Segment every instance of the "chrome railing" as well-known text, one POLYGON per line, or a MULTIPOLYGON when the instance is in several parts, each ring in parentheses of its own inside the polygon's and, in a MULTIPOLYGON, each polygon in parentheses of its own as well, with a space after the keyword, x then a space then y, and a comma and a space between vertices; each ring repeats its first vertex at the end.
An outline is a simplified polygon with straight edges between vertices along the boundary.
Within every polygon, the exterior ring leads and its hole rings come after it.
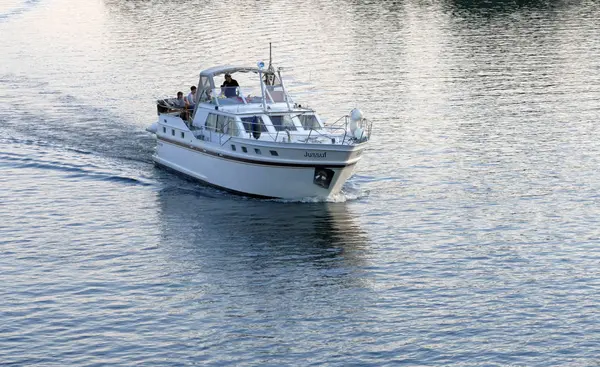
POLYGON ((372 129, 372 122, 364 118, 356 121, 356 125, 353 132, 350 126, 352 122, 349 115, 343 116, 331 124, 318 129, 310 128, 307 135, 304 133, 298 134, 291 130, 286 128, 280 129, 274 133, 268 131, 267 126, 264 122, 243 122, 244 129, 237 129, 237 135, 230 134, 232 124, 237 122, 230 120, 220 127, 195 126, 192 122, 192 110, 180 109, 165 112, 175 116, 179 116, 190 129, 196 138, 205 141, 213 141, 213 134, 218 134, 218 143, 222 146, 228 142, 232 137, 239 137, 256 140, 261 136, 268 136, 270 141, 277 142, 292 142, 293 137, 295 143, 323 143, 323 139, 333 144, 348 145, 359 144, 370 140, 372 129), (187 113, 187 119, 182 118, 184 113, 187 113), (280 134, 284 134, 284 139, 280 139, 280 134), (257 127, 254 130, 252 124, 257 127))
POLYGON ((320 136, 328 137, 332 137, 331 133, 338 133, 333 136, 337 137, 342 136, 341 145, 352 145, 362 143, 368 141, 370 138, 372 130, 372 122, 364 118, 356 121, 356 125, 353 132, 351 129, 350 124, 353 122, 349 115, 345 115, 329 125, 325 125, 323 129, 310 129, 309 138, 313 131, 320 136), (322 133, 323 130, 330 132, 328 133, 322 133))

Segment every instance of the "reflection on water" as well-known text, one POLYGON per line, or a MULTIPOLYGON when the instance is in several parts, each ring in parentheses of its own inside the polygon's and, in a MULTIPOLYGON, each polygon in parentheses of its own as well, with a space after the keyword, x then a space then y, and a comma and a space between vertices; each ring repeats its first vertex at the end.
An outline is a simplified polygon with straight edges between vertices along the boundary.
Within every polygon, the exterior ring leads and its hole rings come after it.
POLYGON ((225 256, 252 253, 254 263, 262 261, 268 262, 278 259, 282 261, 306 261, 332 264, 339 259, 343 261, 345 266, 360 266, 363 261, 360 256, 367 241, 365 233, 357 224, 345 203, 286 203, 229 197, 220 192, 214 198, 204 194, 210 189, 189 190, 178 188, 167 188, 159 192, 160 224, 163 229, 163 235, 169 243, 175 243, 179 247, 210 254, 214 256, 225 256))
POLYGON ((161 306, 171 313, 185 313, 202 326, 192 328, 204 347, 220 350, 220 354, 210 353, 213 362, 235 357, 240 350, 245 355, 262 349, 266 357, 276 365, 289 365, 291 356, 288 346, 308 351, 317 350, 337 351, 349 338, 356 339, 358 334, 350 332, 365 329, 360 321, 369 319, 369 307, 375 303, 370 277, 365 271, 369 254, 366 235, 353 218, 353 214, 345 203, 287 203, 238 198, 220 194, 213 198, 209 190, 178 187, 164 189, 158 193, 159 224, 162 230, 159 252, 163 259, 163 266, 170 281, 172 296, 161 306), (322 320, 338 320, 329 326, 334 332, 304 337, 321 328, 322 320), (217 339, 214 330, 219 330, 217 339))
POLYGON ((555 9, 568 6, 568 2, 553 0, 513 0, 509 1, 501 0, 447 0, 446 3, 451 10, 459 14, 463 13, 467 13, 486 16, 492 16, 498 14, 507 14, 522 10, 544 10, 555 9))

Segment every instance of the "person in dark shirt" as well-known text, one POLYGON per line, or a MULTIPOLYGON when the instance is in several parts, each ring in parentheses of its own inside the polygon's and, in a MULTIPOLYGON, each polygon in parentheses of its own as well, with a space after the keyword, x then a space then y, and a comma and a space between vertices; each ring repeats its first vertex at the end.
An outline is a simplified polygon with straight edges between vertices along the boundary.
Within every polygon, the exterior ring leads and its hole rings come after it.
POLYGON ((178 93, 177 91, 177 99, 171 102, 173 106, 179 109, 185 109, 181 112, 180 116, 183 120, 187 120, 189 116, 187 110, 185 110, 187 106, 187 102, 184 98, 183 96, 183 92, 179 91, 178 93))
POLYGON ((171 103, 176 107, 181 108, 185 108, 186 106, 186 102, 183 96, 183 92, 179 91, 178 93, 177 91, 177 99, 176 99, 171 103))
POLYGON ((234 79, 232 79, 231 75, 227 73, 226 75, 225 73, 225 80, 221 86, 224 90, 224 93, 226 97, 234 97, 238 94, 235 87, 239 86, 238 82, 234 79))

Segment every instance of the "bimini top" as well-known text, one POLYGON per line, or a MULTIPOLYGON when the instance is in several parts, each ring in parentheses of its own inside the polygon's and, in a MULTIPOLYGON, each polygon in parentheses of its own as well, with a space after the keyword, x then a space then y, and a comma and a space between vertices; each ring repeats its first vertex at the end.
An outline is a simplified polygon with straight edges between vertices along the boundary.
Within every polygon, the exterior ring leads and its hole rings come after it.
POLYGON ((199 96, 197 102, 210 103, 219 106, 233 104, 238 105, 242 104, 244 105, 256 103, 260 103, 266 111, 266 104, 285 102, 289 106, 293 102, 292 98, 288 95, 281 80, 280 69, 276 72, 271 66, 267 68, 250 67, 246 66, 222 65, 208 68, 200 72, 200 79, 198 85, 199 96), (257 77, 255 85, 243 85, 227 86, 214 82, 217 76, 225 74, 233 74, 235 73, 251 73, 264 75, 264 79, 257 77))
MULTIPOLYGON (((220 66, 217 66, 206 69, 200 72, 200 76, 212 77, 223 74, 229 73, 229 74, 237 72, 251 72, 258 73, 259 69, 255 67, 247 67, 228 65, 224 65, 220 66)), ((264 69, 263 72, 267 72, 264 69)))

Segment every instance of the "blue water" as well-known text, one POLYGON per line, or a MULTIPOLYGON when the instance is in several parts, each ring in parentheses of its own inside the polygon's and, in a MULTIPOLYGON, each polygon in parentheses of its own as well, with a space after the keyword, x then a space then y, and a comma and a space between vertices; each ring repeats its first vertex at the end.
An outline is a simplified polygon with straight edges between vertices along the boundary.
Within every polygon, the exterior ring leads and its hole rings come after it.
POLYGON ((364 366, 597 366, 600 347, 600 129, 600 47, 598 2, 514 1, 357 2, 353 1, 259 2, 83 0, 4 1, 0 13, 0 365, 15 366, 359 365, 364 366), (271 41, 277 65, 290 67, 286 81, 291 91, 332 122, 356 106, 375 124, 371 145, 341 195, 324 202, 291 202, 248 199, 205 187, 154 167, 151 160, 155 140, 143 130, 156 118, 154 101, 196 84, 199 70, 218 64, 251 64, 267 58, 271 41))

